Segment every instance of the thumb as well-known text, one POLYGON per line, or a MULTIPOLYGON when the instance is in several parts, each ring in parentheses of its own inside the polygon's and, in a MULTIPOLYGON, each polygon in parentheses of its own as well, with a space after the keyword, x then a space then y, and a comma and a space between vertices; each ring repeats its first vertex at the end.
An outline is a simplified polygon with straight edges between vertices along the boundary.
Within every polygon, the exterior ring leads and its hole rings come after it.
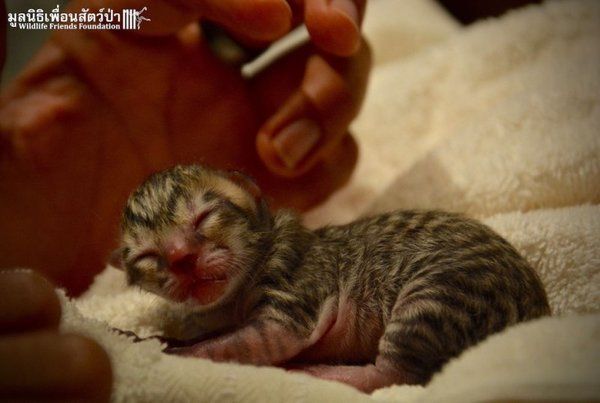
POLYGON ((365 43, 352 58, 341 58, 313 55, 308 58, 300 86, 265 124, 259 131, 256 142, 258 154, 270 171, 281 176, 292 177, 303 175, 320 161, 327 160, 334 152, 348 133, 348 127, 358 112, 364 95, 370 63, 370 52, 365 43))

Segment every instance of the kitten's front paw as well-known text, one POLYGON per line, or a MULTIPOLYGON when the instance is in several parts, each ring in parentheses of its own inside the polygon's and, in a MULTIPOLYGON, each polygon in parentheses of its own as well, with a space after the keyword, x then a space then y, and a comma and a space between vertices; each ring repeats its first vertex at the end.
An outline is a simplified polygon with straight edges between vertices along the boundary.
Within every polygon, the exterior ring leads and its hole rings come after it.
POLYGON ((199 348, 196 346, 168 346, 162 351, 165 353, 171 355, 187 356, 191 357, 204 358, 210 359, 208 352, 203 349, 199 348))
POLYGON ((171 355, 187 355, 185 350, 186 350, 190 347, 176 347, 168 346, 162 350, 165 353, 171 355))

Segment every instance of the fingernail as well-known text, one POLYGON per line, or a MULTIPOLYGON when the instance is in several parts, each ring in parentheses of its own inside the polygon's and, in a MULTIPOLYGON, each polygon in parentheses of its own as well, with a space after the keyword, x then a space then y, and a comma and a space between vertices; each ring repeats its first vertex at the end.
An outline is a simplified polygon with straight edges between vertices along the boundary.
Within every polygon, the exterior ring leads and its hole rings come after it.
POLYGON ((319 140, 321 136, 321 131, 319 126, 314 121, 307 119, 301 119, 290 124, 279 132, 272 141, 272 144, 275 149, 277 154, 288 169, 293 169, 312 149, 319 140))
POLYGON ((330 7, 340 12, 348 17, 357 25, 359 24, 359 13, 356 5, 353 0, 331 0, 330 7))

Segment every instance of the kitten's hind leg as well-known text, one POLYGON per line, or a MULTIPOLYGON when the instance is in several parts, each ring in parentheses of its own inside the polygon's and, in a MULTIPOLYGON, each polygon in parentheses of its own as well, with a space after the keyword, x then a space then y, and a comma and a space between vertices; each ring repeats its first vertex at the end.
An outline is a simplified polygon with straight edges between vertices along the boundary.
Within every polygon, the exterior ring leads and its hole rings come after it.
POLYGON ((402 292, 396 302, 382 336, 379 341, 378 354, 374 364, 362 366, 337 366, 321 365, 293 367, 292 370, 299 370, 320 378, 346 383, 360 390, 367 392, 393 384, 423 384, 451 357, 455 355, 468 343, 465 336, 469 336, 470 318, 464 311, 448 308, 456 305, 460 301, 452 301, 452 297, 444 296, 442 290, 437 290, 426 282, 421 284, 416 283, 402 292))
POLYGON ((269 365, 281 363, 296 355, 309 344, 309 340, 294 333, 277 322, 267 319, 257 319, 238 329, 209 340, 205 340, 193 345, 180 347, 166 349, 166 353, 210 359, 218 362, 229 361, 258 365, 269 365))
POLYGON ((404 383, 419 384, 426 384, 435 372, 439 371, 444 364, 478 339, 482 329, 493 323, 491 319, 494 315, 488 306, 482 302, 477 294, 462 292, 458 289, 451 288, 450 281, 442 282, 443 287, 437 287, 426 277, 404 289, 399 296, 393 308, 378 348, 377 366, 393 368, 407 378, 404 383))

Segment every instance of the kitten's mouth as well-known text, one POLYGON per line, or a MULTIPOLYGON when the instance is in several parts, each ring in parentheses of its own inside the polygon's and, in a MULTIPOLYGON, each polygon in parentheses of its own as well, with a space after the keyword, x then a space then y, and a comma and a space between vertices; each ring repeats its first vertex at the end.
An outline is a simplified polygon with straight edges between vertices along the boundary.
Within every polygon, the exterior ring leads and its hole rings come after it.
POLYGON ((187 270, 172 270, 177 279, 177 286, 173 294, 173 299, 180 301, 184 301, 190 299, 194 300, 203 305, 209 304, 219 299, 226 291, 229 282, 228 259, 221 257, 215 258, 210 258, 197 261, 193 264, 194 267, 187 270))
POLYGON ((196 301, 203 305, 205 305, 215 301, 225 293, 229 280, 227 276, 223 275, 203 275, 199 276, 189 275, 187 276, 178 278, 178 285, 172 296, 174 300, 182 302, 191 299, 196 301))
POLYGON ((189 288, 189 296, 204 305, 216 301, 219 297, 223 295, 227 287, 228 279, 226 276, 206 276, 206 275, 191 281, 189 288))

